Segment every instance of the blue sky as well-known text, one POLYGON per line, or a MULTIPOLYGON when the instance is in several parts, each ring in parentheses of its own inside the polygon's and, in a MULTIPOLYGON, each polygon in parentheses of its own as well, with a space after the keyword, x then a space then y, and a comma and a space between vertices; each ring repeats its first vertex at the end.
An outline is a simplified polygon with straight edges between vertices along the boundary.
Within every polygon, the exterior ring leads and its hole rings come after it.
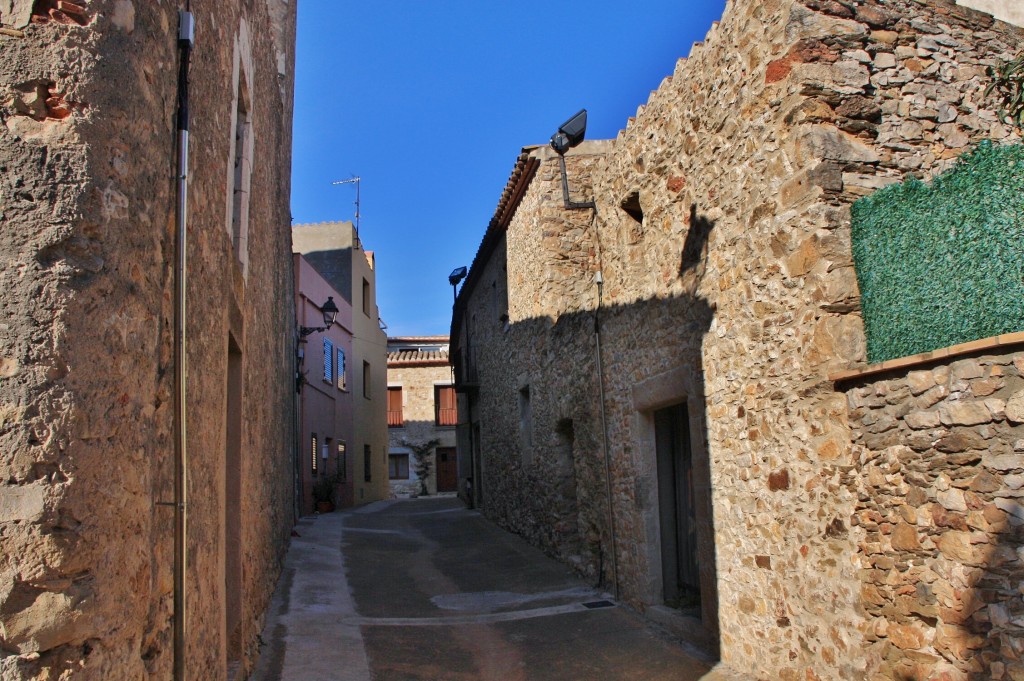
POLYGON ((613 138, 675 65, 721 16, 725 0, 642 0, 633 4, 606 0, 519 0, 511 3, 474 0, 385 0, 358 2, 299 1, 291 213, 295 223, 354 219, 355 185, 332 186, 332 181, 361 176, 361 235, 366 248, 377 253, 378 304, 390 336, 447 334, 453 298, 446 276, 455 268, 471 262, 522 146, 546 143, 559 125, 581 108, 588 109, 588 139, 613 138))

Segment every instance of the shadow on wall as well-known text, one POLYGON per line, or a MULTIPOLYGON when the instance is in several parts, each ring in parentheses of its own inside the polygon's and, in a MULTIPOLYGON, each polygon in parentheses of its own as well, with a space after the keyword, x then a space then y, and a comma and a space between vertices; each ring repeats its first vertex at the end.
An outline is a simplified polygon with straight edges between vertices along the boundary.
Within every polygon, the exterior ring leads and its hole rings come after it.
POLYGON ((694 285, 699 283, 705 272, 708 253, 708 243, 711 232, 714 227, 714 222, 702 215, 698 215, 696 204, 692 204, 690 211, 689 227, 681 254, 679 272, 680 279, 689 284, 690 277, 695 277, 694 285))
MULTIPOLYGON (((636 604, 663 606, 685 619, 688 637, 717 654, 717 581, 702 349, 715 309, 696 292, 705 273, 709 239, 715 223, 690 209, 690 229, 678 255, 678 276, 685 292, 630 303, 514 322, 504 331, 500 319, 490 320, 483 295, 466 301, 475 353, 475 374, 459 356, 479 414, 484 514, 609 589, 617 579, 624 597, 636 604)), ((605 258, 606 272, 615 272, 619 250, 605 258)))
POLYGON ((352 299, 352 247, 337 249, 307 251, 303 256, 316 272, 323 276, 333 288, 341 294, 342 298, 352 304, 354 309, 358 309, 358 302, 352 299))

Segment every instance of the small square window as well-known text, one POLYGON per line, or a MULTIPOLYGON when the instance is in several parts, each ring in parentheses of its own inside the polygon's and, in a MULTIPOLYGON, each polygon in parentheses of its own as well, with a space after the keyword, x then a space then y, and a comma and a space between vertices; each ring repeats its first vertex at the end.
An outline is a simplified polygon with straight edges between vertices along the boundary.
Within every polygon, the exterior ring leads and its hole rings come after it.
POLYGON ((409 479, 409 454, 389 454, 389 479, 394 480, 402 480, 409 479))

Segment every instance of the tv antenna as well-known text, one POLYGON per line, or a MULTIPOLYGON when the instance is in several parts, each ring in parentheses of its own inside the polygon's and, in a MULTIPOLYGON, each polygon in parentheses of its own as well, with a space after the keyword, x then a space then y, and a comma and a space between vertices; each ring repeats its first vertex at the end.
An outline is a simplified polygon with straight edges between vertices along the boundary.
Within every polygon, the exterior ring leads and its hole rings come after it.
POLYGON ((361 178, 357 176, 350 177, 352 178, 332 182, 332 185, 355 184, 356 188, 355 213, 355 229, 357 234, 359 233, 360 221, 360 182, 361 178))

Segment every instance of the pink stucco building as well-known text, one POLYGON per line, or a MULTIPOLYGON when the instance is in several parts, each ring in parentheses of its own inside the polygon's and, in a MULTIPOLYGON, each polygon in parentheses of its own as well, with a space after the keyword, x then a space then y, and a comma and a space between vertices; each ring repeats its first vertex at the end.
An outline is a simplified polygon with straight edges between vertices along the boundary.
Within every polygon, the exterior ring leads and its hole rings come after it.
POLYGON ((352 331, 352 306, 299 254, 294 254, 297 327, 308 333, 300 339, 296 370, 298 453, 298 495, 301 514, 307 514, 315 511, 314 488, 322 480, 332 480, 335 484, 335 504, 342 507, 353 505, 354 466, 350 452, 353 445, 353 400, 351 391, 352 331), (320 331, 324 324, 322 307, 330 297, 338 308, 337 317, 328 329, 320 331))

